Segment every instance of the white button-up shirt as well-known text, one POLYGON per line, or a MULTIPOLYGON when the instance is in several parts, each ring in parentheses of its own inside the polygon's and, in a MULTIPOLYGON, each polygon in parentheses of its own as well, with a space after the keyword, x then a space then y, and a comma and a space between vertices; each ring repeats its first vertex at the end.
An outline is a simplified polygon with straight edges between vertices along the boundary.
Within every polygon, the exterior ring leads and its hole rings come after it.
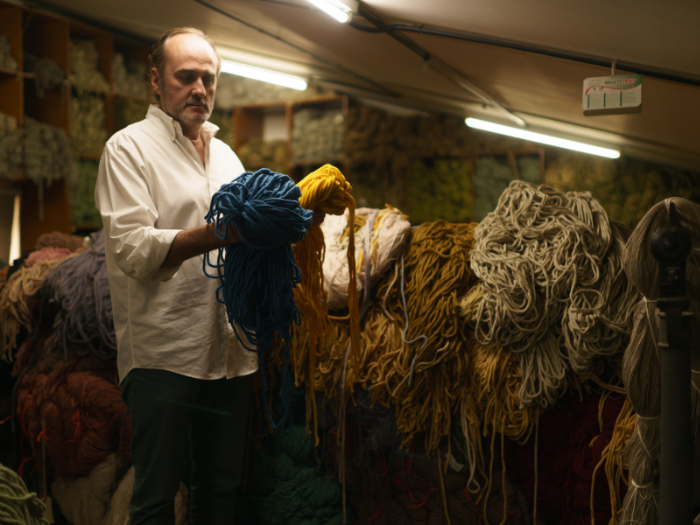
POLYGON ((205 166, 190 140, 183 135, 180 124, 156 106, 151 105, 145 119, 114 134, 107 143, 101 159, 95 193, 97 207, 102 215, 106 239, 106 257, 118 351, 117 361, 120 381, 134 368, 161 369, 200 379, 213 379, 245 375, 257 370, 257 357, 239 345, 226 320, 225 307, 216 300, 215 291, 219 282, 203 274, 203 256, 194 257, 175 267, 159 269, 176 235, 182 230, 203 225, 214 193, 245 171, 241 163, 230 147, 214 137, 219 127, 207 122, 200 128, 205 145, 205 166))

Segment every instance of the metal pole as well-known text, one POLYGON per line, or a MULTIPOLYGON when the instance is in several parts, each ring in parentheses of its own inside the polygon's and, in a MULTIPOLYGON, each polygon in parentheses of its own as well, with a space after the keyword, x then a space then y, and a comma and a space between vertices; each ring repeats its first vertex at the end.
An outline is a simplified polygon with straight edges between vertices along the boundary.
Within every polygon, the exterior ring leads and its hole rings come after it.
POLYGON ((659 525, 691 525, 693 521, 692 483, 693 479, 693 440, 691 424, 691 362, 690 345, 692 337, 691 319, 693 313, 685 311, 688 306, 685 278, 686 260, 691 248, 691 242, 687 234, 677 225, 675 207, 671 203, 670 212, 670 225, 659 229, 651 238, 651 251, 660 264, 659 296, 657 303, 660 323, 659 344, 661 352, 660 491, 659 525))

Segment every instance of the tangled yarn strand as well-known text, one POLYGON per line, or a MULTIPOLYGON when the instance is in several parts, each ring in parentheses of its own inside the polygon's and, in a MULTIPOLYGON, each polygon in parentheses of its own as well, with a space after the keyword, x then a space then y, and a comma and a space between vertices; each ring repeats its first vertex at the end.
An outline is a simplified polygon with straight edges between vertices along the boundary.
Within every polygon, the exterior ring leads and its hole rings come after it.
POLYGON ((216 294, 219 301, 226 305, 228 318, 241 344, 250 351, 256 352, 264 383, 265 408, 273 428, 292 424, 289 410, 291 377, 289 369, 289 345, 292 335, 292 325, 301 323, 300 313, 295 303, 293 290, 302 280, 301 272, 295 261, 291 244, 301 241, 311 223, 312 213, 299 205, 300 190, 288 176, 262 169, 254 173, 246 172, 231 183, 223 185, 212 199, 209 211, 205 217, 208 223, 215 223, 217 236, 221 241, 226 238, 230 226, 235 226, 244 242, 230 244, 218 250, 215 263, 207 252, 203 261, 203 273, 220 281, 216 294), (280 422, 274 423, 267 400, 267 381, 265 371, 265 350, 272 345, 275 331, 284 340, 284 362, 282 392, 284 411, 280 422), (253 348, 249 347, 238 334, 241 329, 253 348), (211 275, 206 268, 215 269, 211 275))

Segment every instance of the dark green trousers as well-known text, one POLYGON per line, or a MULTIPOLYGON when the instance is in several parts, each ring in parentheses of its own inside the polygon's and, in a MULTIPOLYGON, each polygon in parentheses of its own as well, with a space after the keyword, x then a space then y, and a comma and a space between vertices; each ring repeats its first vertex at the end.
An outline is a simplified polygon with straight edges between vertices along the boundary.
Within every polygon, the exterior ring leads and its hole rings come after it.
POLYGON ((131 451, 136 474, 131 504, 131 525, 171 525, 175 524, 174 501, 180 485, 181 458, 185 441, 189 438, 192 467, 189 508, 191 525, 232 525, 236 489, 241 485, 245 453, 246 428, 252 381, 250 375, 235 379, 201 380, 162 370, 146 369, 133 369, 121 383, 123 398, 128 407, 133 428, 131 451))

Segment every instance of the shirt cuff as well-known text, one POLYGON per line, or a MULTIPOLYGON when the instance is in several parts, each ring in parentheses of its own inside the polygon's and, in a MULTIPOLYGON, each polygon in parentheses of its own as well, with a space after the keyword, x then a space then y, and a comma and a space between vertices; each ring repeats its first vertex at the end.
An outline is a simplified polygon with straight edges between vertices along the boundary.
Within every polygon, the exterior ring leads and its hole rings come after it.
POLYGON ((171 229, 160 229, 152 228, 148 233, 148 242, 141 242, 131 253, 127 259, 128 264, 133 268, 135 272, 141 279, 151 281, 166 281, 175 276, 181 265, 164 268, 160 268, 167 255, 174 240, 177 235, 181 230, 171 229))

